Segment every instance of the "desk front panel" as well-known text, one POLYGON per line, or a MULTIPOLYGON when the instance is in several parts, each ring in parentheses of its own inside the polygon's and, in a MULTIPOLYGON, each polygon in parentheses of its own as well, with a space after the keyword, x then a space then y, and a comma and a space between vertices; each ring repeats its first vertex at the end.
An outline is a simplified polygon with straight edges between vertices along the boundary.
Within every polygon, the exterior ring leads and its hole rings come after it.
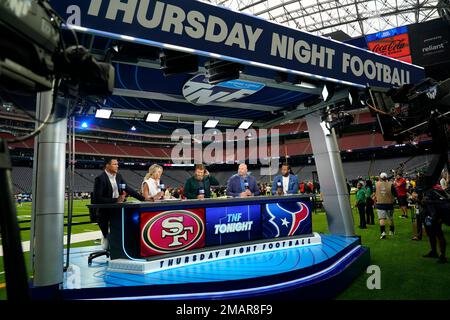
MULTIPOLYGON (((163 254, 175 254, 179 252, 211 247, 247 242, 251 241, 312 234, 311 202, 308 198, 282 199, 273 197, 269 200, 254 198, 254 201, 244 203, 237 201, 222 202, 219 207, 214 201, 192 203, 187 206, 181 202, 162 208, 158 208, 153 205, 136 208, 132 207, 124 207, 121 215, 113 220, 111 226, 111 236, 116 244, 115 249, 120 245, 116 242, 121 240, 120 249, 124 251, 126 257, 134 259, 150 259, 163 254), (119 239, 119 233, 123 232, 122 239, 119 239)), ((112 258, 117 258, 116 252, 111 252, 112 258)), ((125 257, 121 253, 119 257, 125 257)))

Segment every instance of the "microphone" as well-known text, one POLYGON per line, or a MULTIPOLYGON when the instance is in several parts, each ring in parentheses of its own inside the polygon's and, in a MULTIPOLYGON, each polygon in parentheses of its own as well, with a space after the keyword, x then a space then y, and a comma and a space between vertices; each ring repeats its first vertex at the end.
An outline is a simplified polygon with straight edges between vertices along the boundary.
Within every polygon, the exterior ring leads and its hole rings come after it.
POLYGON ((126 191, 126 184, 124 183, 120 183, 118 186, 119 196, 122 195, 123 192, 126 191))

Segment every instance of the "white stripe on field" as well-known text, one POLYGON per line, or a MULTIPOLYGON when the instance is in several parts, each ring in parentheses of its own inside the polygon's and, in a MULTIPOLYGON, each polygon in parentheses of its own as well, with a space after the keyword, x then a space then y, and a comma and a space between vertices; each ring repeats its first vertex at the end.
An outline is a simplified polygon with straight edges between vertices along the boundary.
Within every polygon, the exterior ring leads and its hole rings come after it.
MULTIPOLYGON (((71 237, 71 244, 76 243, 93 240, 100 239, 102 236, 101 231, 92 231, 90 232, 81 233, 77 234, 73 234, 71 237)), ((23 251, 26 252, 30 251, 30 241, 23 241, 22 244, 23 251)), ((3 256, 3 250, 1 245, 0 248, 0 256, 3 256)), ((67 236, 64 236, 64 244, 67 244, 67 236)))

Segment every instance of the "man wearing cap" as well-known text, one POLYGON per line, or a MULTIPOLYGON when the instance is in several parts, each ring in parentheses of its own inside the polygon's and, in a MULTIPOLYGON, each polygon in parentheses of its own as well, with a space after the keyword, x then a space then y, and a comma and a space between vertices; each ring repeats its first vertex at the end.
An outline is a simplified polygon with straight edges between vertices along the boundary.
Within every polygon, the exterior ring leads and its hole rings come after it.
POLYGON ((374 200, 375 200, 380 227, 381 234, 380 239, 386 239, 386 232, 385 227, 386 219, 389 220, 390 228, 389 235, 394 235, 395 227, 394 225, 393 214, 395 197, 397 196, 395 187, 393 183, 388 180, 387 174, 383 172, 380 175, 380 180, 376 184, 376 188, 374 200))

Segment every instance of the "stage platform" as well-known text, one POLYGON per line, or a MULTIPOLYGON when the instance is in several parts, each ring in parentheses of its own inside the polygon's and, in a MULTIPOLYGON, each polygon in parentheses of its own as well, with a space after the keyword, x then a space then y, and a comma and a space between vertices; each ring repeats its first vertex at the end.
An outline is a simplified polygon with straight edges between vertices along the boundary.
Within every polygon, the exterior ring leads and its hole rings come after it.
POLYGON ((145 274, 128 274, 107 271, 107 259, 103 257, 98 258, 88 267, 87 256, 100 247, 71 248, 70 263, 73 267, 71 273, 66 274, 62 295, 63 299, 127 299, 176 300, 263 298, 296 300, 332 298, 348 286, 366 268, 370 261, 370 251, 361 245, 360 238, 321 234, 322 244, 274 251, 208 262, 145 274))

